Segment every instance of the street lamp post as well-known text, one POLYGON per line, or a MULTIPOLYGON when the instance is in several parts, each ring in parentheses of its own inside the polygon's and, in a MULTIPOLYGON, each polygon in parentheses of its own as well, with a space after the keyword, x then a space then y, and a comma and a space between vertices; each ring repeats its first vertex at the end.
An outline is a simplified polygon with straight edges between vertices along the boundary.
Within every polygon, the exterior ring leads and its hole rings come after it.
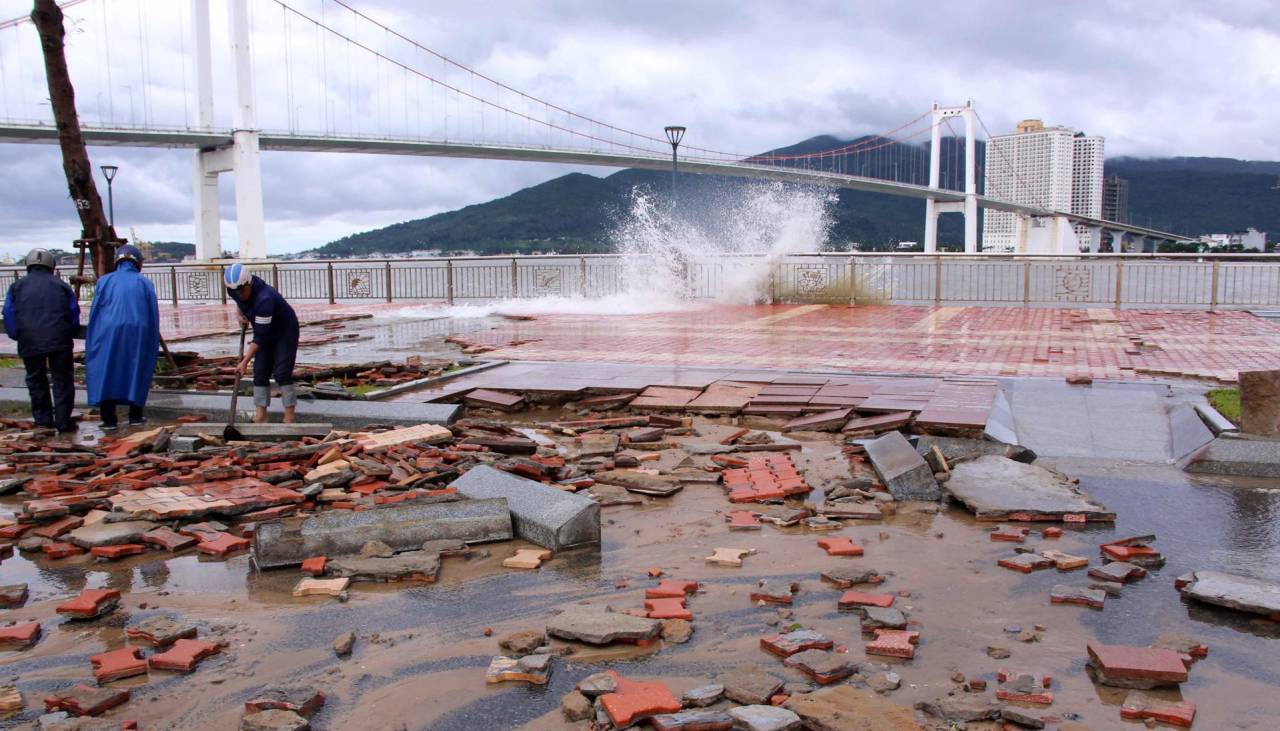
POLYGON ((100 168, 106 179, 108 187, 109 220, 109 224, 114 230, 114 212, 113 199, 112 182, 119 168, 115 165, 102 165, 100 168))
POLYGON ((677 155, 678 147, 686 131, 685 126, 668 126, 664 128, 667 138, 672 148, 672 179, 671 187, 672 205, 675 205, 676 191, 677 155))

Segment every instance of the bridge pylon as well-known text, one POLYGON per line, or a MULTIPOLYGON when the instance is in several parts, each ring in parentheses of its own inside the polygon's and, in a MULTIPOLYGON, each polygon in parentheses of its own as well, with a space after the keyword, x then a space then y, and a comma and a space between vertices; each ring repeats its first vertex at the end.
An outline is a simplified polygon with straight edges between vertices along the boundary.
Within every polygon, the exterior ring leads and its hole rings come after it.
POLYGON ((978 253, 977 221, 978 217, 976 170, 975 107, 972 100, 968 100, 963 107, 942 107, 936 103, 933 105, 930 153, 929 188, 939 189, 941 157, 940 153, 941 135, 940 128, 945 119, 952 117, 962 117, 965 128, 965 188, 963 201, 943 201, 931 196, 926 199, 926 212, 924 252, 933 252, 937 251, 937 219, 941 213, 960 212, 964 217, 964 244, 966 253, 978 253))
MULTIPOLYGON (((196 256, 203 261, 222 257, 218 187, 218 174, 230 171, 235 177, 236 219, 239 243, 237 256, 248 259, 266 258, 265 227, 259 141, 254 101, 247 0, 229 0, 228 5, 231 46, 235 72, 236 100, 233 117, 232 144, 213 148, 199 149, 194 152, 193 198, 196 229, 196 256)), ((193 11, 197 67, 198 123, 206 130, 214 129, 212 68, 210 41, 209 0, 190 0, 193 11)))

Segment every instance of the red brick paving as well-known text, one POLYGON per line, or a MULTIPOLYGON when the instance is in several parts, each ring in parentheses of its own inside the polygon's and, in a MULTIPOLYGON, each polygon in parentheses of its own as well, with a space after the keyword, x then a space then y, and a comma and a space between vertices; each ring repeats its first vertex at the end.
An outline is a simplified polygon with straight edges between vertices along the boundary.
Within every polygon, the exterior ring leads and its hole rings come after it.
POLYGON ((855 307, 803 305, 751 306, 719 305, 688 312, 612 317, 593 315, 540 315, 536 320, 505 323, 491 331, 468 334, 473 341, 497 347, 485 357, 513 360, 594 361, 743 368, 835 370, 863 373, 1065 377, 1075 375, 1116 379, 1183 377, 1234 381, 1238 370, 1280 368, 1280 326, 1239 310, 1224 312, 868 305, 855 307), (515 340, 529 341, 517 346, 506 345, 515 340))

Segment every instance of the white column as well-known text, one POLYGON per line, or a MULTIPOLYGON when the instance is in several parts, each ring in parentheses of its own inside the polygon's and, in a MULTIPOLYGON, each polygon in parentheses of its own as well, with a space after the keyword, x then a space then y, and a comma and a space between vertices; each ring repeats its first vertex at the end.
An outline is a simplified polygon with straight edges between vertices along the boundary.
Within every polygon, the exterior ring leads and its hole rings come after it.
MULTIPOLYGON (((934 103, 932 113, 932 121, 930 155, 929 180, 928 186, 935 189, 939 186, 940 178, 940 127, 941 117, 938 104, 934 103)), ((927 253, 937 252, 937 223, 938 217, 937 200, 929 196, 926 200, 926 211, 925 232, 923 246, 923 251, 927 253)))
POLYGON ((211 129, 214 123, 210 29, 209 0, 191 0, 194 33, 195 37, 198 114, 197 120, 200 129, 211 129))
POLYGON ((218 173, 210 170, 206 163, 206 158, 210 153, 196 149, 193 153, 193 194, 196 234, 196 259, 209 260, 221 257, 220 218, 219 204, 218 173))
POLYGON ((244 258, 262 258, 266 257, 265 222, 263 206, 259 142, 255 116, 247 0, 229 0, 232 51, 236 75, 236 102, 234 110, 233 151, 233 167, 235 178, 237 227, 239 235, 239 257, 244 258))
POLYGON ((977 253, 978 249, 977 224, 978 218, 976 175, 975 111, 973 101, 968 100, 963 113, 966 136, 965 159, 964 239, 965 253, 977 253))

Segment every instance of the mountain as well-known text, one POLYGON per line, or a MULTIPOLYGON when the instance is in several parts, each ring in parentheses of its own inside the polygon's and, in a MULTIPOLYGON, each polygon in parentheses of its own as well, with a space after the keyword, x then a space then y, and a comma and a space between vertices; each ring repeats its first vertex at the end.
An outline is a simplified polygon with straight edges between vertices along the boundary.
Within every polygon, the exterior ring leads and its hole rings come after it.
MULTIPOLYGON (((653 196, 655 205, 669 206, 670 173, 628 169, 603 177, 572 173, 492 201, 345 237, 309 252, 320 257, 353 257, 429 250, 499 254, 532 252, 591 253, 612 251, 610 235, 632 205, 633 191, 639 189, 653 196)), ((1129 179, 1131 222, 1187 235, 1240 230, 1252 226, 1269 232, 1269 241, 1280 237, 1280 162, 1246 161, 1226 158, 1180 157, 1147 159, 1122 157, 1107 161, 1105 172, 1129 179)), ((845 249, 854 241, 864 250, 888 250, 901 241, 920 241, 923 237, 924 201, 884 194, 841 189, 835 192, 828 249, 845 249)), ((927 178, 928 146, 893 143, 875 155, 832 155, 814 159, 812 168, 881 177, 888 172, 903 181, 922 182, 927 178)), ((677 180, 679 210, 690 218, 707 205, 750 184, 743 179, 681 174, 677 180)), ((962 139, 943 137, 940 148, 942 187, 962 188, 962 139)), ((765 154, 799 154, 824 151, 850 144, 868 143, 868 138, 845 140, 821 135, 765 154)), ((961 216, 942 216, 938 227, 941 248, 960 249, 963 234, 961 216)), ((978 165, 984 163, 985 145, 978 143, 978 165)))

